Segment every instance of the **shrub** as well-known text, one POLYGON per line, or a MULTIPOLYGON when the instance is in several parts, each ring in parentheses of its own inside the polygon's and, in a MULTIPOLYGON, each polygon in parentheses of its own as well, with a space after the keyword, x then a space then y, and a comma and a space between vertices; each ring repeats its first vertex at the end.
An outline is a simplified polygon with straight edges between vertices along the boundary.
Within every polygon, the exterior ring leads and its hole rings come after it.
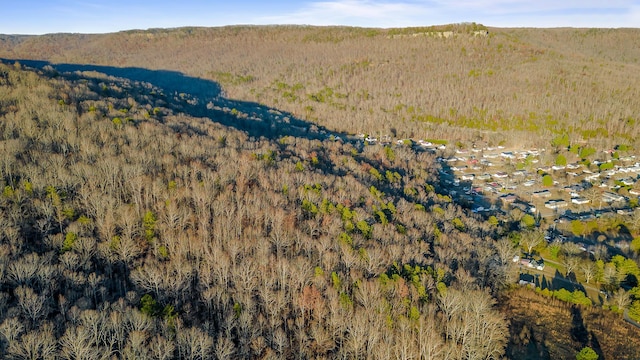
POLYGON ((525 227, 530 229, 534 227, 536 223, 535 219, 532 215, 528 214, 526 214, 522 217, 521 222, 525 227))
POLYGON ((592 348, 588 347, 584 347, 581 351, 576 354, 576 360, 596 360, 600 357, 599 356, 592 348))
POLYGON ((611 162, 607 162, 599 165, 599 170, 601 171, 605 171, 610 170, 614 168, 614 164, 611 162))
POLYGON ((579 152, 579 156, 583 159, 585 159, 590 156, 596 153, 596 152, 595 148, 591 147, 582 147, 579 152))
POLYGON ((62 246, 62 252, 66 252, 71 250, 74 244, 77 239, 77 235, 73 232, 68 232, 65 237, 65 239, 62 246))

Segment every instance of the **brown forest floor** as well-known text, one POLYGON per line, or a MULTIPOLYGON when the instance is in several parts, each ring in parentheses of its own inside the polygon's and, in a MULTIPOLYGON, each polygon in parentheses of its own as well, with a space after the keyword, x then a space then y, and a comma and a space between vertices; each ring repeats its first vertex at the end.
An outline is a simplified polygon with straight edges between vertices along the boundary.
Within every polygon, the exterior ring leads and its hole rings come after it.
POLYGON ((589 346, 600 354, 600 359, 640 359, 640 330, 625 322, 621 315, 594 307, 575 306, 539 295, 528 289, 517 289, 504 294, 499 301, 499 307, 506 315, 510 322, 510 338, 506 356, 511 359, 575 359, 575 354, 585 346, 589 346))

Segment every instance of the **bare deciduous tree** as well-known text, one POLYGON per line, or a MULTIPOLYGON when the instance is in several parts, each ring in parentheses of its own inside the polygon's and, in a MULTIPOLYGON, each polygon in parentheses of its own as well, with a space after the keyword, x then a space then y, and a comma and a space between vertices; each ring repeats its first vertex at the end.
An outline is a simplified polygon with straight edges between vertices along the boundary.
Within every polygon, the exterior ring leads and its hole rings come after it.
POLYGON ((57 358, 57 342, 54 336, 53 328, 50 323, 46 323, 40 329, 24 334, 19 341, 13 341, 10 343, 7 351, 12 358, 21 359, 32 359, 53 360, 57 358))
POLYGON ((586 282, 588 285, 593 278, 594 278, 596 269, 594 264, 591 260, 587 260, 580 263, 580 269, 582 272, 586 282))
POLYGON ((101 354, 100 350, 91 343, 91 336, 89 331, 81 325, 77 327, 69 327, 60 339, 60 345, 61 347, 60 352, 63 357, 76 360, 86 360, 103 358, 107 358, 111 355, 102 353, 101 354))
POLYGON ((530 230, 522 233, 521 242, 523 246, 527 249, 527 253, 531 254, 531 252, 535 247, 544 242, 544 235, 541 231, 535 230, 530 230))
POLYGON ((36 294, 32 288, 20 286, 16 289, 15 293, 18 299, 19 305, 25 317, 30 320, 32 325, 36 324, 40 318, 46 316, 48 308, 47 307, 47 301, 45 296, 36 294))

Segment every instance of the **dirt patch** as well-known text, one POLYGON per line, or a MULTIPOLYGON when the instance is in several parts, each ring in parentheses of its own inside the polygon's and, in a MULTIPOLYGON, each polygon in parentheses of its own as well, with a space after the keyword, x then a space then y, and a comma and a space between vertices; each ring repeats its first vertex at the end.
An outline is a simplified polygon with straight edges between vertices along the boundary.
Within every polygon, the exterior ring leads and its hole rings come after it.
POLYGON ((585 346, 590 346, 600 355, 600 359, 640 359, 640 330, 625 322, 620 315, 595 307, 585 307, 573 305, 539 295, 528 289, 516 289, 506 293, 500 298, 499 305, 510 321, 510 338, 506 354, 509 359, 575 359, 575 354, 585 346))

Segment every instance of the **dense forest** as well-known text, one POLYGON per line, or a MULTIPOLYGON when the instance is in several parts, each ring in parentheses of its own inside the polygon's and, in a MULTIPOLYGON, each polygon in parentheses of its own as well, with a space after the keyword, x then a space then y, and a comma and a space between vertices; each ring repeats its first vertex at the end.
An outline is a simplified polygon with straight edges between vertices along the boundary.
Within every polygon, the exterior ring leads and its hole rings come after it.
POLYGON ((2 66, 2 208, 2 352, 9 358, 77 358, 225 358, 318 357, 341 358, 497 358, 504 354, 508 334, 506 318, 495 309, 492 294, 509 280, 509 261, 494 258, 498 229, 466 215, 432 184, 437 167, 433 156, 402 148, 356 148, 349 143, 282 136, 277 142, 252 138, 211 121, 174 113, 159 89, 93 73, 64 76, 21 70, 19 66, 2 66))
POLYGON ((621 140, 633 147, 638 130, 638 51, 636 30, 488 29, 476 24, 410 29, 369 29, 294 27, 244 27, 135 31, 103 35, 0 36, 0 76, 0 334, 0 357, 15 359, 313 359, 444 359, 571 358, 588 345, 603 358, 638 358, 638 329, 624 323, 618 313, 569 303, 515 286, 520 272, 512 259, 539 233, 523 226, 523 214, 510 213, 498 218, 473 213, 453 199, 441 178, 443 167, 436 154, 413 147, 410 141, 371 146, 354 138, 355 133, 446 139, 459 145, 521 143, 548 146, 550 137, 563 135, 605 146, 621 140), (529 309, 554 316, 533 316, 529 309), (553 331, 570 328, 571 336, 553 331))

